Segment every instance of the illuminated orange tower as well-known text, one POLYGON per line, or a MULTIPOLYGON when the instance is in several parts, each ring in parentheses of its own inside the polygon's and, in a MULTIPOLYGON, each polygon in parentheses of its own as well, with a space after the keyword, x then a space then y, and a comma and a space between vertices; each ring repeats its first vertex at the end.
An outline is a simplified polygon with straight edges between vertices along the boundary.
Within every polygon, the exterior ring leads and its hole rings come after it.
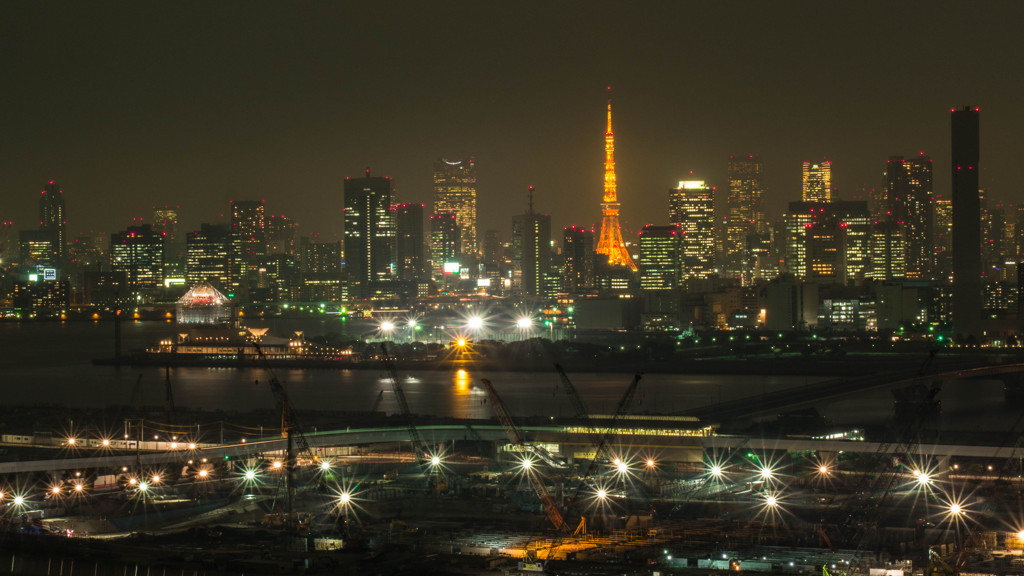
POLYGON ((621 227, 619 221, 619 203, 617 199, 617 191, 614 156, 614 135, 612 129, 612 121, 611 102, 609 99, 607 113, 607 128, 605 136, 606 159, 605 163, 604 192, 602 204, 602 212, 603 216, 599 241, 596 249, 596 253, 608 256, 609 265, 624 266, 628 267, 635 272, 637 268, 626 248, 621 233, 621 227))

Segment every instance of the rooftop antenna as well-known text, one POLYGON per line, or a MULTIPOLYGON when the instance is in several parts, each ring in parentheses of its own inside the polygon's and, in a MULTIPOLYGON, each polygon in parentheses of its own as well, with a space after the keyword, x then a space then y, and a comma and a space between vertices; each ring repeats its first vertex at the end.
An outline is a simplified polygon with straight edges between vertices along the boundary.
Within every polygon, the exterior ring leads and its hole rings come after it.
POLYGON ((534 187, 529 185, 528 200, 528 214, 534 214, 534 206, 533 197, 534 187))

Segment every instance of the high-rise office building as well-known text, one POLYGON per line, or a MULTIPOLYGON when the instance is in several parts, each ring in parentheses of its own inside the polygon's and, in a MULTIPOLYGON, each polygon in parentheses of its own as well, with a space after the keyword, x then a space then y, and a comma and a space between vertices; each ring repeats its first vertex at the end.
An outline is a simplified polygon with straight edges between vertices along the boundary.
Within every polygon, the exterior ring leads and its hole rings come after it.
POLYGON ((953 316, 954 332, 960 337, 967 339, 982 337, 981 260, 981 215, 979 191, 980 133, 978 108, 951 109, 951 168, 952 172, 953 262, 953 316))
POLYGON ((614 134, 612 128, 612 116, 611 103, 609 99, 607 110, 607 126, 605 136, 605 146, 606 154, 605 163, 604 192, 602 202, 602 221, 598 243, 596 250, 597 254, 607 256, 609 264, 613 266, 624 266, 635 272, 637 268, 626 247, 622 237, 619 219, 619 212, 620 204, 617 199, 617 186, 614 157, 614 134))
POLYGON ((299 253, 298 241, 299 233, 299 223, 295 220, 284 215, 270 215, 266 220, 267 254, 283 254, 288 256, 297 257, 299 253))
POLYGON ((816 163, 804 162, 802 168, 802 202, 832 202, 832 194, 831 162, 826 159, 820 163, 816 163))
POLYGON ((201 224, 199 231, 194 231, 186 236, 186 260, 185 264, 186 280, 189 287, 193 287, 204 281, 208 282, 219 290, 229 290, 231 278, 232 250, 232 236, 227 225, 201 224))
POLYGON ((245 292, 250 275, 254 273, 258 264, 267 254, 265 209, 263 201, 231 201, 231 210, 232 259, 230 289, 245 292))
POLYGON ((154 293, 163 284, 165 238, 162 233, 156 233, 149 224, 138 226, 130 226, 125 230, 111 236, 111 269, 115 272, 122 272, 126 275, 127 285, 133 295, 144 295, 154 293))
POLYGON ((173 207, 167 206, 161 207, 153 206, 153 222, 152 226, 155 233, 163 235, 168 244, 174 243, 178 238, 178 207, 173 207))
POLYGON ((452 213, 439 213, 430 217, 430 255, 432 276, 437 280, 442 281, 445 271, 445 264, 458 262, 459 250, 461 239, 461 234, 456 215, 452 213))
POLYGON ((563 289, 571 295, 575 295, 592 291, 594 287, 594 232, 583 227, 570 226, 564 228, 562 253, 564 261, 563 289))
POLYGON ((638 264, 640 275, 640 288, 645 291, 658 290, 672 290, 679 287, 680 271, 682 259, 682 235, 679 226, 675 225, 663 226, 645 225, 639 233, 639 259, 638 264))
POLYGON ((66 217, 65 202, 62 189, 51 180, 42 190, 39 204, 40 214, 40 229, 50 232, 53 236, 53 240, 56 260, 55 266, 60 267, 66 262, 67 239, 66 230, 66 217))
POLYGON ((550 215, 535 212, 533 204, 533 186, 529 190, 529 203, 527 212, 514 218, 513 223, 521 275, 521 289, 524 296, 533 297, 547 297, 547 280, 551 271, 551 248, 550 215))
POLYGON ((501 232, 493 229, 485 232, 483 244, 483 264, 490 266, 498 266, 504 261, 504 249, 501 232))
POLYGON ((952 207, 952 201, 949 196, 935 195, 933 220, 934 224, 933 231, 935 275, 938 279, 944 282, 950 282, 952 278, 952 228, 953 224, 952 207))
POLYGON ((391 205, 393 180, 389 177, 372 177, 368 169, 363 178, 346 178, 344 185, 344 245, 345 267, 348 279, 350 296, 368 298, 376 294, 374 284, 392 279, 394 268, 394 246, 396 231, 391 205))
POLYGON ((934 267, 932 162, 930 158, 922 154, 916 158, 906 159, 901 156, 890 157, 887 161, 885 195, 886 212, 887 218, 905 229, 903 236, 906 253, 903 259, 906 264, 906 278, 914 280, 931 279, 934 267))
POLYGON ((901 280, 906 277, 906 264, 904 260, 906 253, 904 238, 906 228, 891 220, 882 220, 872 225, 871 248, 871 265, 869 277, 878 281, 888 281, 901 280))
POLYGON ((845 283, 867 277, 871 269, 871 245, 872 222, 867 201, 840 201, 836 202, 790 202, 783 219, 785 229, 784 256, 787 271, 797 277, 845 283))
POLYGON ((767 227, 764 206, 763 164, 757 155, 749 155, 745 157, 730 157, 728 164, 728 186, 726 202, 725 239, 723 250, 727 272, 731 276, 741 278, 745 285, 752 280, 757 264, 757 259, 750 247, 758 245, 756 237, 767 233, 767 227))
POLYGON ((394 207, 397 231, 396 246, 397 279, 407 282, 413 282, 426 279, 425 248, 426 244, 424 236, 424 205, 417 203, 404 203, 394 207))
POLYGON ((41 230, 23 230, 19 232, 19 260, 23 266, 32 267, 41 266, 45 268, 59 268, 59 263, 57 233, 51 230, 39 229, 41 230))
POLYGON ((477 183, 474 158, 470 157, 459 161, 450 161, 444 158, 434 163, 434 201, 433 210, 435 214, 452 213, 456 215, 456 220, 461 232, 458 254, 474 254, 478 253, 477 238, 477 183))
POLYGON ((669 221, 678 226, 682 235, 681 278, 685 280, 694 279, 706 279, 714 276, 716 259, 715 247, 714 188, 707 186, 704 181, 680 181, 678 188, 669 190, 669 221))

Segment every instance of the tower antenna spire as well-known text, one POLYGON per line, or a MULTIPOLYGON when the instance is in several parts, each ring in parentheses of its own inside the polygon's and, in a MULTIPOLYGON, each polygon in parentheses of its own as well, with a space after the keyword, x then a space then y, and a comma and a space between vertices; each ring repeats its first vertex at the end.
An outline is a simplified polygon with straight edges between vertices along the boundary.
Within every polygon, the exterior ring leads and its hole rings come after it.
POLYGON ((531 184, 528 191, 528 214, 534 214, 534 203, 533 198, 534 188, 531 184))
POLYGON ((635 272, 637 268, 626 248, 621 233, 621 226, 619 222, 619 210, 620 204, 617 199, 617 188, 614 157, 614 134, 612 130, 612 120, 611 101, 609 97, 607 111, 607 127, 605 135, 605 144, 606 154, 604 184, 604 192, 601 206, 603 215, 599 240, 596 253, 608 256, 609 265, 626 267, 635 272))

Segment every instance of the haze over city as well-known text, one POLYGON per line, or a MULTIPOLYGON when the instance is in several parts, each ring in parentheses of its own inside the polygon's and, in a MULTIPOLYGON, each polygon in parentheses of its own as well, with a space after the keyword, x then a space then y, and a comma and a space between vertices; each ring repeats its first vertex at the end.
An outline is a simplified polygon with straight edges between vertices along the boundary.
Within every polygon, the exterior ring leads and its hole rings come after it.
POLYGON ((1024 7, 1011 1, 979 4, 866 2, 850 5, 662 2, 636 6, 612 2, 387 4, 368 2, 282 4, 89 5, 61 2, 5 4, 0 11, 0 61, 6 77, 0 116, 5 133, 0 162, 0 219, 29 228, 38 220, 38 192, 51 179, 65 190, 71 234, 88 230, 117 231, 139 217, 150 220, 153 205, 177 205, 186 231, 226 213, 229 199, 265 199, 268 214, 287 214, 306 232, 340 235, 343 179, 365 171, 394 177, 397 200, 431 203, 432 163, 441 157, 476 157, 480 229, 509 230, 509 215, 525 211, 527 185, 537 186, 536 209, 552 214, 552 226, 600 224, 605 106, 609 85, 615 108, 616 158, 623 227, 633 232, 645 223, 664 223, 668 189, 691 176, 723 189, 728 156, 757 153, 765 165, 767 214, 777 219, 787 202, 799 199, 801 162, 831 159, 837 196, 850 200, 881 184, 887 156, 926 153, 935 160, 934 193, 949 195, 949 109, 967 104, 981 107, 982 183, 992 199, 1022 201, 1015 173, 1024 113, 1016 100, 1024 88, 1016 32, 1024 7))

